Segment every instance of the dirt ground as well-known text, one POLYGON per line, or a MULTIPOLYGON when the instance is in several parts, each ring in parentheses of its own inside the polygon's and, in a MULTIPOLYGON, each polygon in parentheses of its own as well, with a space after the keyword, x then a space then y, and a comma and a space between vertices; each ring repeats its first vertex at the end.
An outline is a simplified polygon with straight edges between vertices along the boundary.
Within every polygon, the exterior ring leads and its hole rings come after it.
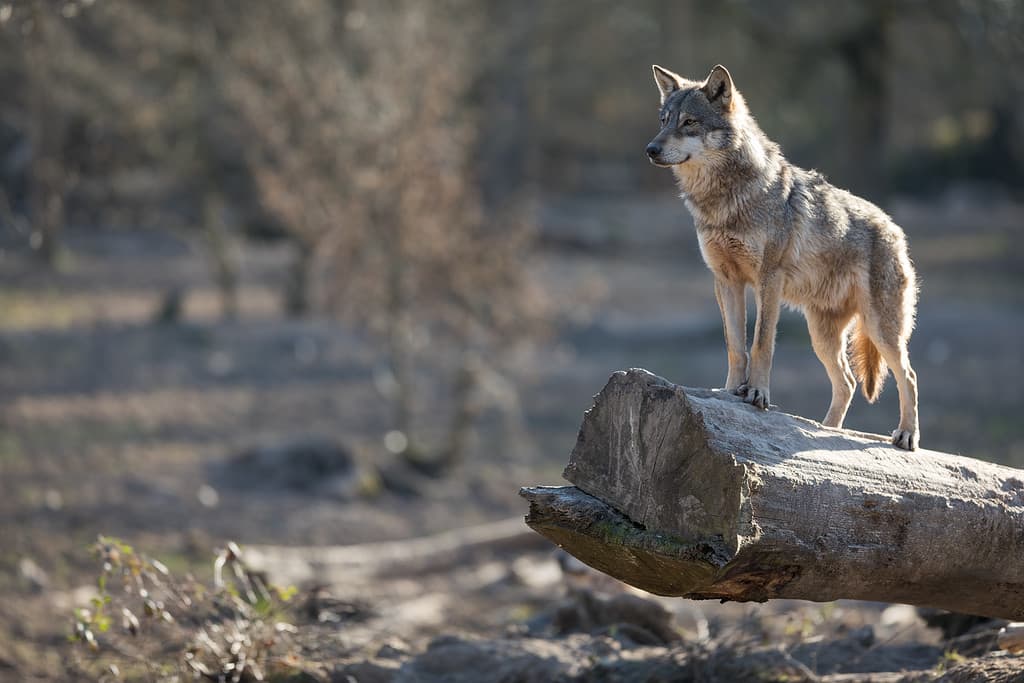
MULTIPOLYGON (((0 680, 66 680, 72 608, 87 600, 97 572, 87 549, 99 533, 117 536, 157 557, 173 571, 207 573, 214 548, 231 539, 245 545, 324 546, 408 539, 515 517, 525 512, 518 486, 557 483, 583 412, 612 371, 635 365, 690 386, 718 386, 724 378, 725 356, 711 283, 681 204, 670 198, 634 202, 565 198, 544 204, 540 245, 528 268, 551 295, 559 316, 556 334, 499 359, 483 388, 484 411, 469 459, 447 478, 418 481, 414 491, 351 490, 248 484, 231 475, 230 460, 242 451, 310 438, 343 445, 357 473, 389 458, 383 437, 390 427, 384 361, 373 342, 336 321, 282 319, 277 300, 286 265, 286 251, 277 244, 244 245, 240 318, 222 322, 207 266, 196 246, 175 233, 71 230, 67 261, 59 274, 42 271, 10 235, 0 238, 0 595, 0 680), (160 325, 153 320, 168 291, 184 291, 182 321, 160 325)), ((921 279, 921 299, 910 355, 920 379, 922 442, 927 447, 1024 467, 1024 361, 1019 349, 1024 327, 1024 206, 951 196, 937 202, 897 202, 888 208, 907 231, 921 279)), ((477 553, 454 566, 335 578, 332 593, 372 605, 374 618, 321 631, 347 666, 374 665, 354 679, 395 680, 485 680, 430 674, 431 656, 486 669, 496 662, 572 659, 581 652, 619 664, 637 659, 636 642, 586 628, 559 635, 563 654, 542 653, 554 632, 543 621, 580 595, 542 541, 477 553), (464 639, 482 639, 489 645, 466 649, 464 639)), ((842 668, 819 667, 814 653, 797 656, 791 680, 857 669, 857 662, 900 664, 881 655, 898 646, 918 648, 909 669, 954 669, 956 649, 904 608, 854 603, 725 605, 660 600, 680 638, 644 660, 679 667, 680 656, 703 665, 691 680, 715 680, 711 644, 792 654, 817 643, 855 643, 842 668)), ((781 321, 771 396, 778 409, 819 419, 828 405, 829 387, 798 313, 788 313, 781 321)), ((877 405, 856 398, 846 426, 875 433, 893 429, 898 397, 891 380, 877 405)), ((583 680, 663 680, 656 671, 612 667, 605 678, 577 664, 550 674, 583 680)), ((447 406, 431 397, 431 367, 425 367, 419 419, 424 426, 444 416, 447 406)))

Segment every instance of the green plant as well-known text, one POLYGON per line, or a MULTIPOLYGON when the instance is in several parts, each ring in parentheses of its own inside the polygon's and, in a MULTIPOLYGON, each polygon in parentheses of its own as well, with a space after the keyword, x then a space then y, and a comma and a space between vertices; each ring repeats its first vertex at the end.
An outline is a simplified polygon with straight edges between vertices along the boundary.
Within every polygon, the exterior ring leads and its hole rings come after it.
POLYGON ((139 552, 119 539, 100 536, 92 549, 102 566, 97 582, 98 591, 88 607, 76 609, 72 640, 84 647, 86 656, 76 656, 77 674, 120 680, 139 678, 164 681, 197 680, 239 683, 281 679, 302 671, 302 661, 292 637, 297 629, 287 620, 297 590, 274 586, 244 562, 240 548, 232 542, 215 554, 212 586, 187 575, 180 580, 162 563, 139 552))

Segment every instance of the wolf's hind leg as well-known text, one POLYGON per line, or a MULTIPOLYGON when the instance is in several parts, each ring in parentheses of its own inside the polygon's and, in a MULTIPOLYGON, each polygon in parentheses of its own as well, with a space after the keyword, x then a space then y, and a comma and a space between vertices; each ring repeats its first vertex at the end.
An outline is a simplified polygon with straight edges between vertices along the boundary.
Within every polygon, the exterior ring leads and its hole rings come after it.
POLYGON ((832 397, 828 412, 823 420, 824 425, 837 428, 842 426, 856 386, 854 375, 850 367, 846 350, 846 329, 852 316, 847 313, 839 313, 808 308, 805 312, 813 348, 818 358, 824 366, 832 384, 832 397))
POLYGON ((893 374, 897 384, 900 402, 900 423, 892 435, 892 444, 907 450, 914 450, 918 447, 920 433, 918 418, 918 391, 916 374, 910 364, 907 346, 913 322, 913 292, 912 283, 893 295, 881 296, 871 311, 872 319, 866 327, 869 336, 893 374))
POLYGON ((918 402, 917 376, 910 364, 905 339, 898 339, 894 342, 876 341, 879 350, 895 377, 900 399, 900 420, 899 425, 892 435, 893 444, 907 450, 916 450, 919 443, 918 402))

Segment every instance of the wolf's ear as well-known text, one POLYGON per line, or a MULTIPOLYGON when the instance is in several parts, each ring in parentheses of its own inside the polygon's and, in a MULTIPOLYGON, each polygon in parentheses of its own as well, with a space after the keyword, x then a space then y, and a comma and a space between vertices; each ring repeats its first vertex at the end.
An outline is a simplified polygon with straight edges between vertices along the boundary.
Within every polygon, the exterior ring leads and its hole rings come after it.
POLYGON ((652 65, 655 81, 659 89, 662 103, 666 100, 669 95, 681 88, 682 78, 675 73, 657 65, 652 65))
POLYGON ((731 111, 733 104, 733 83, 730 75, 727 69, 721 65, 716 65, 711 71, 702 88, 709 101, 719 106, 725 111, 731 111))

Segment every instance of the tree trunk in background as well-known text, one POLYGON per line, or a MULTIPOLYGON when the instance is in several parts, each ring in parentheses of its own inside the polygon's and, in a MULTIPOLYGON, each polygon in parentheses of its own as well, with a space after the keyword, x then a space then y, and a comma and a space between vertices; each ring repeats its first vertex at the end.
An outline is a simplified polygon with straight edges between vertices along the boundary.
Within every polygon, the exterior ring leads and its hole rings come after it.
POLYGON ((60 259, 60 236, 65 217, 65 195, 75 180, 73 172, 66 167, 62 152, 67 133, 66 114, 52 102, 48 88, 53 87, 45 54, 49 47, 49 10, 43 3, 33 2, 30 6, 32 29, 26 46, 29 75, 28 84, 28 136, 31 147, 31 159, 29 165, 29 192, 28 203, 31 226, 31 246, 38 254, 48 267, 57 267, 60 259))
POLYGON ((614 374, 586 415, 564 476, 577 487, 533 487, 521 491, 531 504, 526 523, 585 562, 625 582, 662 595, 744 601, 790 598, 825 601, 843 598, 907 603, 987 616, 1024 619, 1024 471, 932 451, 907 452, 894 448, 882 437, 825 428, 815 422, 773 411, 762 412, 721 391, 682 388, 639 369, 614 374))
POLYGON ((400 453, 401 457, 413 464, 418 464, 422 457, 422 451, 418 443, 414 443, 413 426, 415 379, 413 339, 413 325, 410 308, 410 295, 399 235, 392 235, 392 239, 385 239, 384 247, 387 261, 386 302, 386 339, 389 368, 394 381, 393 390, 394 429, 402 433, 406 440, 406 447, 400 453))
POLYGON ((489 24, 496 32, 497 47, 493 48, 498 54, 489 56, 487 67, 480 76, 482 111, 487 113, 480 118, 478 140, 478 165, 482 198, 488 212, 510 205, 514 200, 533 193, 532 180, 537 174, 538 139, 530 133, 534 118, 531 106, 531 75, 534 68, 531 52, 539 12, 536 0, 521 0, 515 3, 495 3, 487 6, 489 24))
POLYGON ((463 462, 470 443, 474 425, 480 413, 481 407, 477 393, 482 361, 475 352, 463 351, 460 355, 460 364, 455 376, 452 394, 453 412, 447 435, 447 442, 438 459, 438 465, 445 470, 449 469, 463 462))
POLYGON ((233 253, 230 236, 223 220, 224 202, 222 195, 217 192, 210 191, 206 193, 203 199, 202 218, 208 253, 211 260, 221 302, 221 317, 226 320, 237 319, 239 312, 238 290, 239 270, 237 255, 233 253))
MULTIPOLYGON (((30 165, 30 184, 29 207, 31 219, 31 246, 48 267, 57 267, 60 260, 61 244, 60 235, 64 220, 64 195, 61 177, 63 171, 58 160, 49 156, 34 143, 32 161, 30 165)), ((38 141, 45 137, 45 130, 34 136, 38 141)))
POLYGON ((880 202, 885 194, 885 162, 887 158, 888 117, 889 113, 888 85, 886 81, 889 53, 887 38, 892 9, 887 0, 876 0, 864 6, 868 16, 857 28, 841 38, 837 46, 837 50, 850 76, 850 89, 848 120, 848 129, 844 138, 848 161, 847 167, 848 188, 855 193, 880 202))
POLYGON ((290 317, 302 317, 310 312, 311 270, 313 266, 314 249, 300 238, 293 238, 294 254, 287 273, 284 289, 284 305, 285 313, 290 317))

